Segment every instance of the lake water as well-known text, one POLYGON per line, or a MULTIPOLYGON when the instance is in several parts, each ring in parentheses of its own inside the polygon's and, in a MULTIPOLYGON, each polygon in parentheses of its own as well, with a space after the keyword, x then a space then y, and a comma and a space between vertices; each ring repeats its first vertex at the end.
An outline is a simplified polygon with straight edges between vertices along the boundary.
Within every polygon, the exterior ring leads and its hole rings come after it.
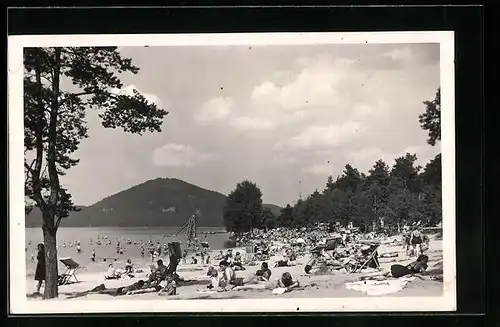
MULTIPOLYGON (((180 227, 129 228, 121 227, 77 228, 68 228, 60 227, 57 234, 58 252, 58 258, 70 256, 80 263, 84 265, 90 262, 90 258, 92 254, 92 250, 95 250, 97 259, 104 258, 115 258, 122 260, 129 258, 138 258, 141 256, 140 252, 141 242, 145 242, 145 254, 147 257, 147 242, 150 238, 155 244, 159 241, 161 245, 174 241, 181 242, 182 248, 186 240, 186 234, 182 232, 176 237, 172 236, 179 231, 180 227), (117 254, 116 248, 117 240, 119 240, 123 249, 123 254, 117 254), (82 251, 78 254, 75 243, 79 241, 81 246, 82 251), (129 239, 138 244, 126 244, 129 239), (99 238, 101 238, 101 245, 96 244, 99 238), (111 241, 111 245, 106 245, 107 240, 111 241), (70 243, 74 243, 71 247, 70 243)), ((28 267, 36 264, 36 249, 37 244, 43 242, 42 228, 26 228, 26 259, 28 267), (35 259, 32 262, 32 255, 34 255, 35 259)), ((209 242, 211 249, 222 249, 225 241, 228 240, 228 233, 208 234, 204 234, 212 231, 223 232, 224 228, 202 228, 197 228, 198 238, 201 242, 209 242)))

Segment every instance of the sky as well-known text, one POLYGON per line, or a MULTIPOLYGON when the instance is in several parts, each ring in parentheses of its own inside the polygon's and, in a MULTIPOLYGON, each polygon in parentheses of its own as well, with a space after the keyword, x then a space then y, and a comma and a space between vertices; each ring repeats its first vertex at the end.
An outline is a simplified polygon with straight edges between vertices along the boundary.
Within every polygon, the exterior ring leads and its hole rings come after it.
POLYGON ((70 190, 77 205, 90 205, 118 192, 154 178, 178 178, 207 189, 227 194, 240 182, 247 179, 256 183, 263 191, 263 202, 283 206, 324 187, 328 176, 338 177, 348 162, 365 174, 379 158, 392 167, 395 158, 409 152, 417 154, 419 164, 423 166, 440 151, 440 145, 432 147, 426 144, 427 133, 420 128, 417 117, 426 109, 422 101, 433 100, 439 84, 439 44, 331 44, 327 45, 237 46, 126 47, 118 49, 123 56, 129 58, 141 69, 137 75, 125 73, 120 76, 126 92, 136 89, 159 106, 169 111, 164 121, 161 133, 138 135, 103 128, 95 112, 91 111, 86 118, 90 137, 83 140, 74 156, 82 160, 60 180, 70 190))

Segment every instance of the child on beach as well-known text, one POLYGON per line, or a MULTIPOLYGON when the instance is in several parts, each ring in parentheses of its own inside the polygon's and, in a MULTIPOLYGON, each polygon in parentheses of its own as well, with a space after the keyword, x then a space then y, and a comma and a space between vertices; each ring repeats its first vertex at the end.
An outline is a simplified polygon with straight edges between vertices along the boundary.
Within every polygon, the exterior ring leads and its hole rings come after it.
POLYGON ((210 266, 206 275, 210 277, 210 284, 207 285, 207 288, 210 289, 218 289, 220 285, 220 278, 219 278, 217 270, 212 266, 210 266))
POLYGON ((280 278, 278 278, 276 286, 278 288, 284 288, 285 292, 289 292, 295 288, 300 286, 300 285, 298 281, 294 281, 292 276, 289 272, 285 272, 280 278))
POLYGON ((127 261, 125 265, 125 274, 130 275, 133 273, 133 266, 130 259, 127 259, 127 261))
POLYGON ((165 280, 165 281, 160 282, 161 290, 159 291, 159 295, 163 295, 161 294, 168 295, 177 295, 176 290, 177 286, 173 276, 172 275, 168 275, 165 280))
POLYGON ((121 276, 120 272, 119 272, 112 266, 114 265, 110 263, 108 267, 109 267, 107 272, 105 274, 104 278, 108 280, 111 279, 119 279, 121 276))

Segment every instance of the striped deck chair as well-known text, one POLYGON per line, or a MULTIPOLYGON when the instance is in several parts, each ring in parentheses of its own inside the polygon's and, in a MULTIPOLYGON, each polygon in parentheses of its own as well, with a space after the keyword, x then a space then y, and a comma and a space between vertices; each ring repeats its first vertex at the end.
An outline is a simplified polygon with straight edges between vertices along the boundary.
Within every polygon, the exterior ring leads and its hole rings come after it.
POLYGON ((73 282, 79 282, 76 275, 76 271, 80 268, 80 265, 70 257, 66 257, 68 258, 61 258, 59 261, 65 265, 66 269, 65 273, 59 276, 58 281, 59 286, 66 285, 73 282), (74 281, 71 280, 73 279, 74 281))

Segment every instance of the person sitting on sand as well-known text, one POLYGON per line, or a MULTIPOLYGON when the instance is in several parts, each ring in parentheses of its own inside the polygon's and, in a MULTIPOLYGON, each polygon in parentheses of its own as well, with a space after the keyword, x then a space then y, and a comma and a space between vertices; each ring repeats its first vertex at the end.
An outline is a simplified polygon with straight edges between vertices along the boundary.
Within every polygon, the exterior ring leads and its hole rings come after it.
POLYGON ((192 262, 190 263, 194 264, 197 264, 197 260, 196 257, 193 256, 192 258, 192 262))
POLYGON ((110 263, 108 267, 109 267, 107 272, 106 272, 104 277, 108 280, 111 279, 118 279, 121 277, 121 273, 119 272, 114 268, 112 263, 110 263))
POLYGON ((272 273, 268 266, 267 262, 262 262, 261 267, 254 275, 250 276, 246 279, 245 278, 243 284, 247 284, 262 283, 260 282, 265 283, 269 282, 272 273))
POLYGON ((167 275, 166 279, 159 284, 161 288, 159 292, 159 295, 177 295, 176 291, 177 285, 173 275, 167 275))
POLYGON ((150 275, 146 284, 147 288, 149 288, 153 282, 154 283, 159 284, 161 281, 165 279, 166 275, 167 268, 163 263, 163 262, 160 258, 157 262, 157 266, 156 267, 152 267, 152 271, 150 275))
POLYGON ((287 293, 289 292, 293 289, 300 286, 299 282, 298 281, 294 281, 292 275, 288 272, 286 272, 282 274, 282 276, 277 280, 276 287, 279 288, 285 288, 287 293))
POLYGON ((222 290, 226 290, 230 289, 235 286, 238 286, 243 285, 243 278, 237 278, 235 273, 233 269, 231 268, 229 263, 224 260, 219 263, 219 267, 222 274, 221 278, 220 279, 220 285, 222 289, 222 290))
POLYGON ((245 270, 245 269, 242 264, 242 260, 240 252, 236 252, 234 259, 234 260, 231 265, 235 271, 241 270, 245 270))
POLYGON ((210 289, 215 289, 219 288, 220 284, 220 278, 219 278, 217 270, 212 266, 210 266, 207 272, 207 276, 210 277, 210 284, 207 285, 207 288, 210 289))
POLYGON ((131 259, 127 259, 125 266, 125 274, 129 275, 133 273, 133 266, 131 262, 131 259))

